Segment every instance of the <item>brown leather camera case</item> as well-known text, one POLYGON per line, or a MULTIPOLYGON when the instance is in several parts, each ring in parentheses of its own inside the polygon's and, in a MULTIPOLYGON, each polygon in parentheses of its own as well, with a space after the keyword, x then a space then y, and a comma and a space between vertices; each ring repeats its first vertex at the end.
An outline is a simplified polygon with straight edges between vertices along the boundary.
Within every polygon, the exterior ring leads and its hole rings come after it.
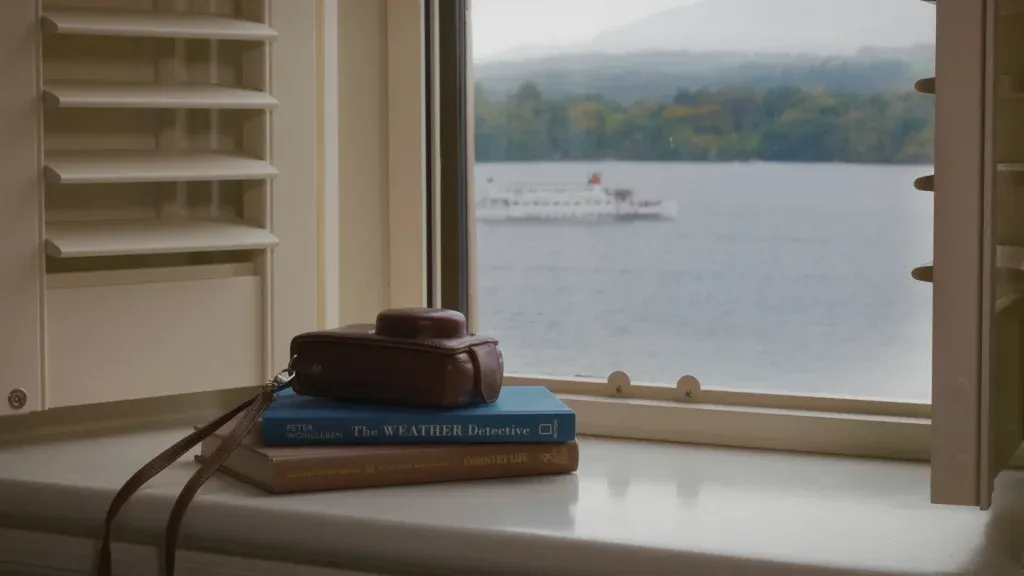
POLYGON ((293 337, 291 342, 292 368, 295 375, 291 386, 298 394, 352 401, 397 405, 450 408, 493 402, 499 397, 503 376, 503 358, 496 339, 468 333, 465 316, 454 310, 426 308, 393 308, 378 313, 375 324, 353 324, 333 329, 306 332, 293 337))

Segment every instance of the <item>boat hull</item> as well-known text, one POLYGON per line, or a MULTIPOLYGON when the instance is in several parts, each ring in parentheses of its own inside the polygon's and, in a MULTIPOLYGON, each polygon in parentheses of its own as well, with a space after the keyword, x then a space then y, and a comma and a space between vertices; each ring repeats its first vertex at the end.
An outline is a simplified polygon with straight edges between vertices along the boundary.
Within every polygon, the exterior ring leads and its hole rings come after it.
POLYGON ((537 210, 530 207, 510 207, 505 209, 485 208, 477 208, 476 213, 477 220, 486 221, 570 221, 593 222, 624 221, 672 221, 677 218, 678 208, 676 202, 662 202, 654 206, 632 207, 625 207, 617 209, 599 209, 583 210, 573 209, 559 210, 555 209, 537 210))

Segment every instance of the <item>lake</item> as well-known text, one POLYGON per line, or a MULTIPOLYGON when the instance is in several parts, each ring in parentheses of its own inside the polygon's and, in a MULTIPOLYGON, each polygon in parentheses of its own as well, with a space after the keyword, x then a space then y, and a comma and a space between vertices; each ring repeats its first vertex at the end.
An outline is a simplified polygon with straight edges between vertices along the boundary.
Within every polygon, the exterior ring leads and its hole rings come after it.
POLYGON ((508 373, 605 377, 615 369, 627 372, 633 381, 671 385, 682 375, 694 375, 704 387, 930 402, 931 285, 912 280, 910 270, 932 259, 932 196, 911 186, 915 177, 932 173, 932 166, 840 164, 740 163, 555 162, 476 164, 477 191, 491 176, 498 185, 508 182, 585 182, 591 171, 600 171, 607 186, 633 188, 638 195, 677 200, 679 219, 667 222, 478 222, 478 330, 499 338, 508 373))

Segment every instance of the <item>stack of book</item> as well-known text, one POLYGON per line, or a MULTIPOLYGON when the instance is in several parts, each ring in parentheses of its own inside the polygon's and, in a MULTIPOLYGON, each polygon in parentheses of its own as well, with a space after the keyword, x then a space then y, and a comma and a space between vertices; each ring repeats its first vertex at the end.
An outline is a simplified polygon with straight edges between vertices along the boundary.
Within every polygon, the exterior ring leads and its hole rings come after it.
MULTIPOLYGON (((429 409, 349 403, 298 395, 289 388, 280 392, 251 433, 220 468, 223 473, 272 493, 286 493, 569 473, 576 471, 579 462, 575 414, 545 387, 505 386, 494 403, 456 409, 429 409)), ((198 462, 211 455, 234 422, 202 442, 198 462)))

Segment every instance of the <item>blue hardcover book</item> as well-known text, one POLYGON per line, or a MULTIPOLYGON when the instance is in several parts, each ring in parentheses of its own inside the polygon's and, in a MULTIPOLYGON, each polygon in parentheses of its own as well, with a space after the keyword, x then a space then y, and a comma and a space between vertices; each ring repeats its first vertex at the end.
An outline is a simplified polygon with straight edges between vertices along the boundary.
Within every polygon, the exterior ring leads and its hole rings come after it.
POLYGON ((281 391, 262 416, 261 426, 262 444, 268 446, 380 444, 530 443, 567 442, 576 438, 575 413, 545 387, 506 386, 494 403, 456 409, 427 409, 352 403, 298 395, 291 388, 281 391))

